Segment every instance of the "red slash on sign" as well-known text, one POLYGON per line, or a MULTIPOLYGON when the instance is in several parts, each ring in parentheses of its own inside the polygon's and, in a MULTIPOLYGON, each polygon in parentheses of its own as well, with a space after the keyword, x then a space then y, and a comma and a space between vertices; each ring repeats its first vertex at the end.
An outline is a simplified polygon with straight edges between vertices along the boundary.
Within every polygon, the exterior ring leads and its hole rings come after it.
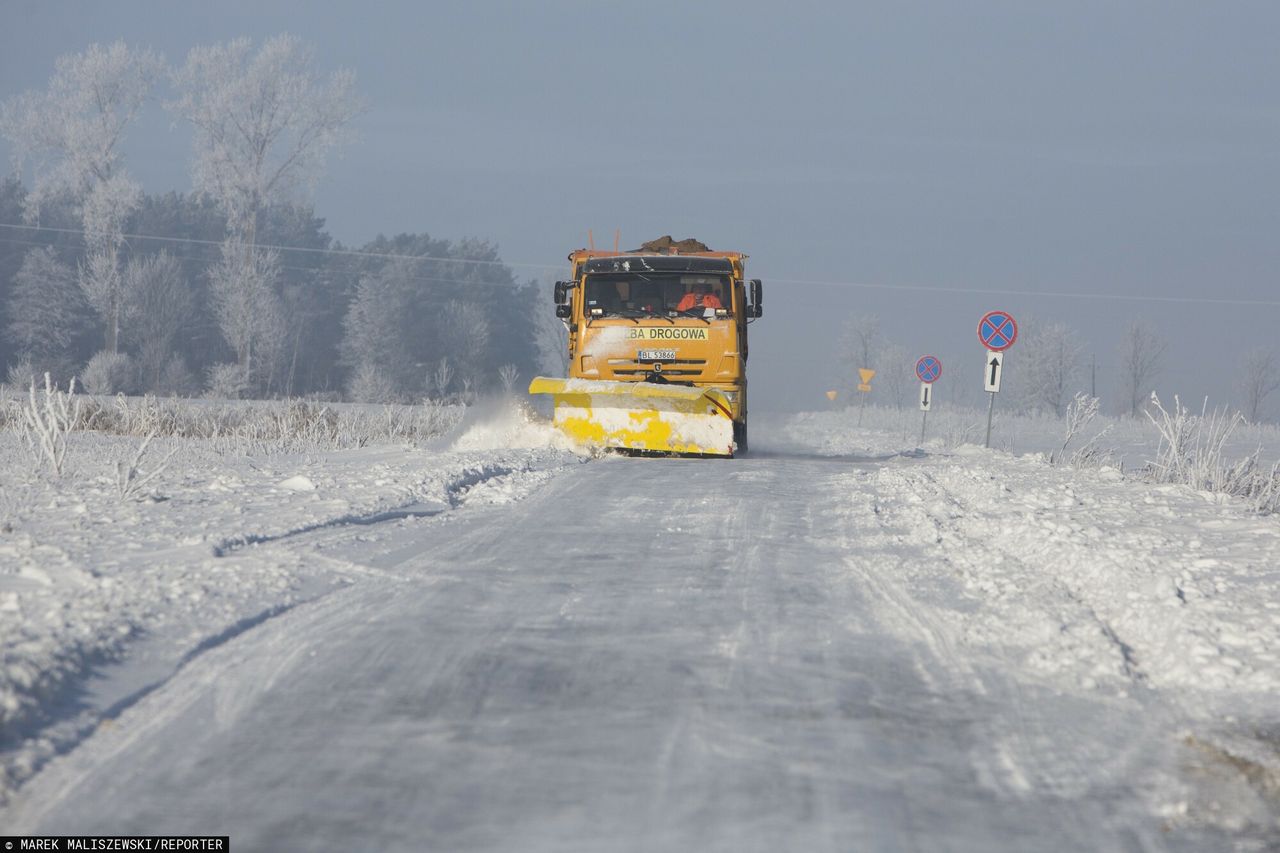
POLYGON ((978 325, 978 336, 985 347, 990 351, 1001 352, 1011 347, 1018 337, 1017 324, 1011 315, 1002 311, 992 311, 983 316, 978 325))

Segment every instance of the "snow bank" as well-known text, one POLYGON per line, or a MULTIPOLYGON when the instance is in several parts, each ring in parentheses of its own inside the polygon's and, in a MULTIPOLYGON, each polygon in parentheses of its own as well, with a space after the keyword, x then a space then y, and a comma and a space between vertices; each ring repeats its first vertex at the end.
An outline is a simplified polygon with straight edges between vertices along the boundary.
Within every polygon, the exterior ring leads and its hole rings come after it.
POLYGON ((578 445, 556 428, 548 420, 535 417, 527 408, 513 401, 501 401, 473 407, 443 444, 452 450, 460 452, 508 449, 553 449, 573 452, 582 455, 589 455, 591 451, 578 445))

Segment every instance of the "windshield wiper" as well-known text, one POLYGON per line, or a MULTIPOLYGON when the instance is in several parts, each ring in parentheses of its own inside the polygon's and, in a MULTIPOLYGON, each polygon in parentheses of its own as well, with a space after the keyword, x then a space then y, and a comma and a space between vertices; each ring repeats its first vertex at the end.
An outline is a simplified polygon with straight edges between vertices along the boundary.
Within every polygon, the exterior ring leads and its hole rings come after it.
POLYGON ((697 314, 691 313, 695 310, 701 310, 699 309, 687 309, 682 312, 678 312, 680 316, 700 319, 704 321, 707 325, 711 325, 711 320, 706 317, 704 313, 699 313, 697 314))

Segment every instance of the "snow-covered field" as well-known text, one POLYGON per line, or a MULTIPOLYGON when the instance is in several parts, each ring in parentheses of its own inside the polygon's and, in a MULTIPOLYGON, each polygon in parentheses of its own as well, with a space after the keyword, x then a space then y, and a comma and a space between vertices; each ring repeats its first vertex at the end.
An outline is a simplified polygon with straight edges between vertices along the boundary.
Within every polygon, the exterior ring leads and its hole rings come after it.
MULTIPOLYGON (((880 435, 886 446, 913 447, 919 444, 923 414, 914 407, 900 408, 869 405, 862 411, 857 405, 784 417, 794 421, 790 429, 805 444, 836 453, 849 444, 865 440, 867 434, 880 435)), ((1160 433, 1147 417, 1128 418, 1098 415, 1068 445, 1067 454, 1092 442, 1101 452, 1102 461, 1125 470, 1136 471, 1156 458, 1160 433)), ((1017 414, 1002 412, 997 403, 993 419, 991 448, 1016 455, 1035 454, 1049 455, 1061 451, 1066 430, 1063 419, 1043 414, 1017 414)), ((925 423, 927 449, 949 450, 965 444, 982 445, 985 435, 987 410, 941 403, 930 412, 925 423)), ((1242 424, 1233 429, 1223 450, 1224 460, 1233 461, 1258 451, 1262 462, 1273 465, 1280 457, 1280 426, 1264 424, 1242 424)), ((1181 401, 1195 416, 1202 412, 1203 402, 1181 401)), ((1170 410, 1174 401, 1163 401, 1170 410)), ((770 414, 767 419, 780 417, 770 414)))
MULTIPOLYGON (((1062 442, 1061 422, 1000 416, 990 452, 979 447, 986 413, 939 411, 930 415, 930 437, 919 450, 919 414, 876 408, 760 417, 753 422, 753 453, 742 461, 592 460, 510 408, 473 413, 432 440, 355 442, 329 449, 172 437, 155 438, 140 468, 145 472, 174 448, 174 459, 141 494, 121 497, 115 462, 134 456, 137 436, 73 433, 64 475, 37 474, 16 430, 0 430, 0 742, 4 765, 0 796, 12 798, 18 826, 39 827, 51 792, 75 791, 65 780, 39 787, 41 775, 89 780, 90 747, 128 724, 202 655, 333 592, 390 576, 396 536, 430 537, 448 552, 451 538, 414 527, 483 518, 501 540, 504 507, 533 502, 551 482, 576 503, 541 513, 574 533, 522 544, 529 571, 548 574, 541 587, 574 588, 555 618, 573 620, 570 601, 591 600, 591 584, 553 582, 562 561, 598 538, 641 554, 629 573, 658 553, 673 572, 692 553, 688 577, 752 566, 786 566, 785 601, 750 601, 767 588, 746 586, 732 631, 707 623, 708 638, 727 670, 708 678, 703 693, 786 667, 788 621, 754 624, 748 614, 782 614, 798 604, 830 619, 836 601, 862 602, 852 635, 806 621, 806 630, 855 645, 875 633, 910 650, 925 699, 910 709, 881 698, 871 704, 894 716, 942 707, 978 732, 957 757, 912 753, 928 774, 977 791, 969 835, 950 837, 937 826, 899 826, 895 837, 921 849, 989 849, 984 818, 1018 806, 1062 820, 1005 842, 1013 850, 1032 838, 1072 849, 1113 849, 1126 837, 1135 849, 1265 849, 1280 836, 1280 519, 1255 514, 1241 498, 1144 481, 1136 475, 1155 455, 1157 434, 1148 422, 1098 421, 1076 443, 1107 427, 1100 446, 1113 452, 1083 468, 1048 464, 1062 442), (685 510, 710 503, 724 517, 769 515, 771 503, 782 526, 713 531, 725 542, 664 551, 662 537, 687 537, 685 510), (644 486, 670 490, 674 472, 688 476, 659 511, 624 529, 606 526, 626 509, 602 485, 655 502, 644 486), (700 492, 698 471, 733 481, 738 494, 700 492), (571 518, 594 514, 606 520, 577 532, 571 518), (1095 720, 1114 722, 1115 732, 1092 729, 1095 720), (1062 810, 1085 820, 1075 829, 1062 810)), ((1280 434, 1252 426, 1235 432, 1228 452, 1280 457, 1280 434)), ((840 778, 807 762, 779 764, 782 779, 800 774, 841 802, 840 778)), ((801 705, 786 711, 797 722, 829 718, 805 696, 803 667, 786 684, 801 705)), ((809 839, 814 828, 790 812, 779 825, 809 839)), ((695 839, 672 822, 676 847, 695 839)), ((76 801, 64 799, 53 814, 74 814, 76 801)), ((660 651, 659 624, 644 629, 660 651)), ((636 602, 667 587, 635 590, 636 602)), ((495 643, 512 630, 491 627, 495 643)), ((486 678, 503 673, 491 660, 486 678)))

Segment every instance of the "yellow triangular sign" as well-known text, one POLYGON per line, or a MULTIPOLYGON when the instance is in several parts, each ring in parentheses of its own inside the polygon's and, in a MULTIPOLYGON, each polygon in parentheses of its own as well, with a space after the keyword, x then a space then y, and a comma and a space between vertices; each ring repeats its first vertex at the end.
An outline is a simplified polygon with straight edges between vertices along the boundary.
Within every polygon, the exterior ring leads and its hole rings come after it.
POLYGON ((825 392, 828 399, 832 401, 836 400, 838 393, 836 390, 829 390, 825 392))
POLYGON ((876 371, 872 369, 859 369, 859 374, 862 384, 869 384, 871 380, 875 375, 876 371))

